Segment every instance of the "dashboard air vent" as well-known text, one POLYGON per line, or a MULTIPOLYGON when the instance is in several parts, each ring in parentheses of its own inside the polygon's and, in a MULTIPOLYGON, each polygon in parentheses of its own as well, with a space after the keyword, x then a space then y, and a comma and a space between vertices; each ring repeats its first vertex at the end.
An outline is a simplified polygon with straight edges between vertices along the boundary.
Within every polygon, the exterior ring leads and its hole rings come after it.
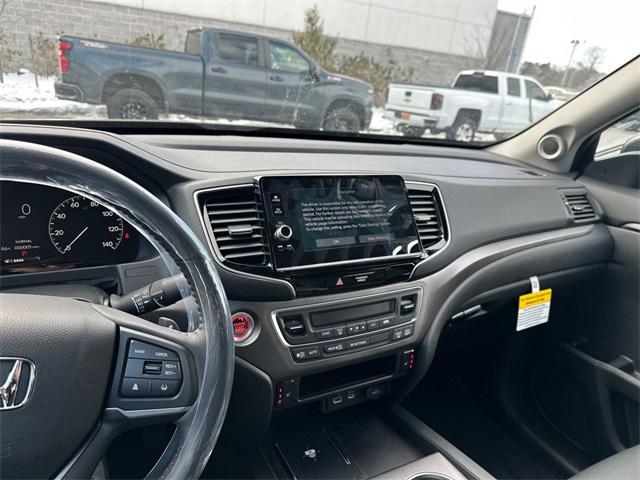
POLYGON ((448 237, 448 232, 444 219, 442 203, 437 190, 433 187, 425 185, 417 188, 413 187, 408 189, 409 200, 412 208, 422 246, 427 253, 432 253, 443 248, 448 237))
POLYGON ((595 219, 597 216, 592 203, 589 199, 587 193, 583 192, 577 192, 573 193, 563 193, 564 202, 570 214, 576 222, 584 222, 595 219))
POLYGON ((265 234, 265 229, 262 205, 256 188, 251 185, 247 186, 228 188, 202 193, 199 198, 204 220, 210 226, 209 233, 212 237, 218 254, 224 260, 238 264, 254 266, 265 266, 269 261, 269 257, 265 234))

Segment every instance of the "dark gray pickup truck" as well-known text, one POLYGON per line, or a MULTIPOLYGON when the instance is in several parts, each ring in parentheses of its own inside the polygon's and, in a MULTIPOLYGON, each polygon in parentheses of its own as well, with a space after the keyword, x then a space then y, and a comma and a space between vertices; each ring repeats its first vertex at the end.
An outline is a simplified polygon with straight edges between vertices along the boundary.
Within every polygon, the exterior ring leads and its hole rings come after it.
POLYGON ((160 113, 177 113, 189 115, 256 120, 289 124, 300 128, 345 131, 359 131, 367 128, 371 118, 373 87, 365 82, 325 71, 305 53, 287 42, 258 35, 207 28, 188 31, 184 53, 140 47, 64 35, 59 37, 59 56, 61 80, 55 83, 55 91, 58 98, 96 104, 106 104, 109 118, 128 119, 156 119, 160 113))

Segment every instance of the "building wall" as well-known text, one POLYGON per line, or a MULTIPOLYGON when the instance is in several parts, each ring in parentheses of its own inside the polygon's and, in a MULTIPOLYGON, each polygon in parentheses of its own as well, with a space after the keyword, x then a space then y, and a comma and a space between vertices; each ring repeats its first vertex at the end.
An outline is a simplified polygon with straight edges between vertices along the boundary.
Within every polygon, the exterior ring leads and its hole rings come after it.
POLYGON ((521 15, 502 11, 498 11, 495 20, 491 38, 487 52, 487 63, 486 67, 495 70, 506 71, 514 73, 518 72, 522 60, 522 56, 532 18, 528 15, 521 15))
MULTIPOLYGON (((6 69, 31 66, 28 36, 41 33, 50 38, 62 33, 118 42, 126 42, 146 33, 163 34, 168 48, 182 51, 187 30, 198 26, 211 26, 260 33, 291 41, 291 32, 301 29, 304 10, 314 4, 313 0, 286 1, 282 0, 180 0, 110 0, 104 3, 93 0, 18 0, 9 4, 1 27, 11 44, 22 54, 6 69), (221 18, 208 18, 204 12, 221 18), (258 7, 269 1, 269 8, 258 7)), ((468 8, 469 3, 422 0, 398 0, 394 3, 384 0, 326 0, 318 2, 326 33, 339 36, 337 54, 350 56, 363 53, 386 65, 413 67, 415 83, 448 85, 459 70, 466 68, 481 68, 488 45, 495 14, 495 0, 473 3, 474 8, 468 8), (490 14, 480 15, 474 5, 482 5, 490 14), (357 15, 369 11, 366 23, 357 15), (417 17, 413 22, 408 19, 413 16, 417 17)))
POLYGON ((300 29, 305 11, 316 4, 325 23, 325 30, 328 35, 337 36, 344 39, 418 49, 427 49, 434 52, 458 55, 469 55, 462 41, 470 31, 483 36, 485 47, 488 42, 496 13, 497 0, 270 0, 106 0, 106 2, 131 7, 151 9, 162 12, 172 13, 290 31, 300 29))

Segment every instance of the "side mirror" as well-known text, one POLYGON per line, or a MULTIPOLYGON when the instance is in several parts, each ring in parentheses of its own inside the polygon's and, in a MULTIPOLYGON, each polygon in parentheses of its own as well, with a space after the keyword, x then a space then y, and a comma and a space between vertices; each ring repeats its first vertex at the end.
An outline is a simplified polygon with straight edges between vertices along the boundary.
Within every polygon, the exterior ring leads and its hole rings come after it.
POLYGON ((316 64, 312 64, 310 68, 308 73, 309 77, 312 81, 319 81, 320 77, 320 67, 316 64))
POLYGON ((546 101, 550 101, 554 99, 553 95, 551 93, 547 93, 546 96, 546 101))

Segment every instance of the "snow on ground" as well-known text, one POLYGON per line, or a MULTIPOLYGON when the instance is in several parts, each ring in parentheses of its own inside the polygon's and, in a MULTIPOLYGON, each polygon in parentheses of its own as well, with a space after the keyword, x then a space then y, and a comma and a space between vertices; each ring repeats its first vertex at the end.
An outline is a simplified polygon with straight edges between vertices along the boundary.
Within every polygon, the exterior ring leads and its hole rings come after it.
POLYGON ((374 107, 372 110, 372 117, 369 128, 365 133, 373 133, 385 135, 400 135, 400 133, 394 128, 393 121, 383 118, 384 109, 380 107, 374 107))
POLYGON ((4 83, 0 83, 0 115, 4 118, 11 118, 17 116, 23 118, 27 115, 33 115, 42 118, 76 117, 87 118, 106 118, 106 107, 62 100, 55 97, 54 88, 55 77, 38 78, 40 86, 36 87, 35 78, 33 74, 26 72, 22 74, 14 73, 4 74, 4 83))
MULTIPOLYGON (((62 118, 95 119, 107 118, 105 106, 88 104, 63 100, 55 97, 54 87, 55 77, 38 78, 40 86, 36 87, 34 75, 27 71, 21 73, 10 73, 4 75, 4 83, 0 83, 0 118, 17 119, 41 118, 43 119, 62 118)), ((195 117, 177 114, 170 114, 162 119, 177 121, 200 123, 212 123, 224 125, 232 125, 249 126, 259 128, 293 128, 293 126, 274 123, 248 120, 232 120, 220 118, 211 118, 195 117)), ((393 121, 383 118, 383 108, 374 106, 370 126, 366 133, 385 135, 402 135, 393 127, 393 121)), ((427 132, 423 137, 430 138, 443 138, 444 134, 431 134, 427 132)), ((479 134, 478 137, 485 137, 479 134)))

